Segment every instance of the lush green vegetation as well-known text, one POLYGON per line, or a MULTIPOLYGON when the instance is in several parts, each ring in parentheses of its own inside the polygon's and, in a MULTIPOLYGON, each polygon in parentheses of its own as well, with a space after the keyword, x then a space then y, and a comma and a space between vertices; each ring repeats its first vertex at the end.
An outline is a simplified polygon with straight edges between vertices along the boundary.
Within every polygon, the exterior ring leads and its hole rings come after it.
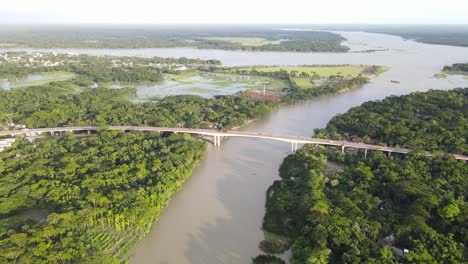
POLYGON ((388 97, 381 101, 367 102, 360 106, 352 109, 345 114, 334 117, 324 129, 316 131, 316 136, 336 138, 359 136, 368 141, 374 141, 391 146, 408 147, 415 150, 422 149, 429 151, 443 151, 453 153, 468 154, 468 111, 468 88, 449 91, 434 90, 424 93, 416 93, 399 97, 394 96, 388 97))
POLYGON ((454 64, 451 66, 445 66, 443 67, 443 71, 449 73, 468 74, 468 63, 456 63, 458 64, 454 64))
POLYGON ((169 96, 157 102, 147 102, 139 104, 132 103, 127 99, 133 97, 136 89, 128 88, 118 89, 96 88, 82 88, 82 92, 75 94, 75 84, 68 82, 61 82, 48 85, 21 89, 14 89, 10 91, 0 90, 0 124, 10 122, 25 124, 28 128, 41 127, 55 127, 65 125, 142 125, 175 127, 179 126, 190 127, 207 127, 205 121, 218 122, 223 127, 228 128, 243 125, 247 120, 259 118, 268 113, 276 102, 259 101, 239 95, 233 96, 221 96, 211 99, 204 99, 197 96, 169 96))
POLYGON ((306 87, 300 87, 292 78, 290 82, 291 86, 291 92, 286 96, 287 100, 293 101, 297 100, 301 100, 325 94, 335 93, 349 89, 360 87, 365 84, 369 82, 369 78, 365 77, 361 75, 357 75, 359 76, 348 79, 344 78, 341 76, 336 76, 330 77, 327 81, 322 84, 318 86, 306 87))
POLYGON ((189 135, 174 134, 167 137, 149 133, 127 133, 112 131, 100 131, 97 135, 81 136, 70 134, 55 139, 39 140, 33 143, 26 140, 19 140, 10 148, 0 155, 0 263, 119 263, 136 241, 145 235, 175 192, 179 190, 184 180, 191 175, 192 169, 204 155, 205 143, 192 139, 189 135), (46 222, 25 216, 28 210, 45 209, 48 213, 46 222))
POLYGON ((322 173, 327 157, 316 152, 309 146, 302 149, 296 154, 286 158, 280 169, 280 174, 283 179, 275 182, 268 192, 267 212, 263 227, 267 230, 289 235, 293 241, 293 264, 314 263, 461 263, 466 260, 466 250, 468 226, 465 219, 468 207, 465 196, 468 185, 466 177, 468 170, 465 164, 450 157, 439 157, 431 158, 415 155, 411 156, 387 158, 383 153, 375 152, 366 159, 350 155, 336 155, 328 153, 329 157, 339 161, 346 165, 346 170, 328 175, 322 173), (403 249, 410 250, 403 255, 403 249))
MULTIPOLYGON (((332 149, 318 149, 311 146, 306 146, 295 154, 287 157, 280 168, 281 180, 274 182, 267 192, 266 212, 263 224, 264 230, 289 238, 292 242, 293 264, 314 263, 465 263, 468 259, 468 225, 466 221, 468 206, 466 198, 468 187, 468 168, 463 161, 456 161, 453 157, 440 154, 433 157, 426 157, 415 152, 410 155, 393 155, 389 157, 380 152, 373 152, 365 159, 362 152, 346 154, 339 153, 332 149), (340 163, 345 167, 343 172, 334 171, 324 175, 324 166, 328 159, 340 163)), ((361 136, 374 133, 376 138, 388 139, 392 142, 399 142, 401 134, 394 131, 408 130, 413 133, 406 144, 413 146, 417 142, 429 141, 434 148, 452 152, 454 147, 466 149, 467 122, 465 118, 468 89, 459 89, 452 91, 432 91, 385 99, 381 102, 369 102, 333 119, 325 130, 318 130, 322 135, 335 136, 355 133, 361 136), (462 139, 456 142, 461 146, 446 143, 443 139, 453 132, 462 139), (423 122, 414 117, 423 114, 427 120, 423 122), (401 128, 397 130, 389 129, 389 125, 401 128), (367 132, 361 135, 357 131, 367 132)))
POLYGON ((447 74, 445 73, 438 73, 434 74, 434 77, 438 79, 445 79, 447 78, 447 74))
POLYGON ((359 87, 369 82, 370 77, 373 76, 381 71, 379 66, 356 66, 350 65, 348 66, 313 66, 291 67, 262 67, 254 67, 250 68, 236 67, 212 67, 204 68, 203 71, 221 74, 230 74, 252 76, 267 78, 274 80, 281 80, 289 83, 289 87, 282 90, 286 93, 284 99, 287 101, 301 100, 328 93, 334 93, 348 89, 359 87), (340 71, 340 69, 349 73, 354 73, 354 75, 343 75, 340 71), (316 68, 322 75, 314 71, 316 68), (336 73, 334 76, 332 73, 336 73))
POLYGON ((346 52, 349 48, 342 45, 343 38, 336 34, 318 31, 295 31, 275 30, 268 26, 245 27, 237 26, 197 26, 195 31, 194 27, 174 26, 74 26, 70 25, 66 26, 23 26, 17 25, 0 29, 0 45, 7 47, 65 48, 157 48, 180 47, 190 47, 214 49, 290 51, 307 52, 319 51, 326 52, 346 52))
MULTIPOLYGON (((330 76, 339 75, 346 77, 355 77, 362 74, 373 76, 379 67, 375 66, 363 65, 309 65, 305 66, 263 66, 255 67, 255 70, 259 72, 278 72, 282 70, 287 72, 294 77, 303 75, 304 76, 319 78, 329 78, 330 76)), ((240 70, 251 70, 251 68, 240 68, 240 70)))

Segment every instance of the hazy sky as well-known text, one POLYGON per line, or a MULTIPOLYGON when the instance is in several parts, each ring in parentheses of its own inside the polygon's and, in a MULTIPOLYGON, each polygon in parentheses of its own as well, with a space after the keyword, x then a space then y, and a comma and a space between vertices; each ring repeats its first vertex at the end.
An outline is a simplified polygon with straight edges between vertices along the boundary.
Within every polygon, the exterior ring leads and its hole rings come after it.
POLYGON ((147 23, 179 23, 183 24, 192 23, 276 23, 280 24, 295 23, 444 23, 468 24, 468 0, 232 0, 228 1, 222 0, 0 0, 0 23, 147 23))

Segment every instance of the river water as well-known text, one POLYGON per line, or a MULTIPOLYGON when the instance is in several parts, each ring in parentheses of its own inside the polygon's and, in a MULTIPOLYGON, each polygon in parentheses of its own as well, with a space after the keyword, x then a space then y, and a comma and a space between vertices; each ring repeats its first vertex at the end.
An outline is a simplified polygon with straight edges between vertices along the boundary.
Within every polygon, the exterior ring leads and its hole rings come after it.
MULTIPOLYGON (((258 249, 258 244, 263 238, 263 233, 260 227, 264 213, 265 193, 267 189, 278 176, 279 165, 290 150, 291 146, 285 143, 271 141, 240 138, 232 138, 222 142, 221 147, 209 146, 206 159, 195 169, 193 176, 183 185, 183 190, 176 194, 148 236, 137 244, 132 253, 132 263, 179 264, 191 263, 198 264, 237 263, 250 263, 251 258, 261 253, 258 249)), ((366 101, 380 99, 390 95, 398 95, 431 89, 451 89, 457 87, 468 86, 468 81, 461 76, 454 76, 440 80, 433 77, 444 65, 468 61, 468 48, 454 47, 423 44, 388 35, 358 32, 339 32, 348 40, 346 44, 352 48, 352 53, 303 53, 249 52, 185 49, 95 50, 53 50, 59 52, 83 53, 98 55, 153 56, 170 57, 184 57, 221 60, 224 65, 291 65, 314 64, 369 64, 386 66, 390 69, 364 87, 334 95, 323 96, 301 103, 280 108, 264 119, 251 124, 244 130, 295 135, 312 136, 314 128, 323 128, 332 117, 366 101), (359 52, 372 49, 385 50, 371 53, 359 52), (391 83, 390 80, 399 80, 399 84, 391 83)))

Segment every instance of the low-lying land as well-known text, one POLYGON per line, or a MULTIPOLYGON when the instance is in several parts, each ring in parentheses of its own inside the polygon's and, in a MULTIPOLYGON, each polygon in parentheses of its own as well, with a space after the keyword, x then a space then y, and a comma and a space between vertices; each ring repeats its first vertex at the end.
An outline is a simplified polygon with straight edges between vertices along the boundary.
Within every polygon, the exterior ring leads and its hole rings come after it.
POLYGON ((370 78, 375 77, 386 69, 380 66, 358 65, 311 65, 309 66, 254 66, 249 68, 245 67, 215 68, 207 68, 202 71, 210 72, 220 74, 232 74, 246 76, 251 76, 266 77, 275 80, 281 80, 286 81, 289 85, 282 90, 288 92, 285 96, 295 94, 294 99, 306 98, 320 94, 325 90, 328 92, 335 92, 356 87, 368 82, 370 78), (297 90, 303 89, 302 92, 297 90))
POLYGON ((310 65, 308 66, 262 66, 251 68, 240 68, 239 71, 249 71, 253 74, 258 74, 254 72, 265 73, 279 73, 283 72, 289 74, 289 80, 293 86, 297 86, 299 88, 312 88, 328 82, 336 82, 342 80, 350 80, 359 77, 372 78, 379 75, 382 71, 386 70, 382 67, 365 65, 310 65))
MULTIPOLYGON (((253 68, 237 67, 219 67, 219 61, 211 60, 206 61, 194 59, 176 59, 121 57, 106 56, 102 57, 81 55, 36 53, 30 54, 22 52, 0 54, 0 78, 8 79, 1 83, 1 87, 5 89, 32 86, 66 80, 78 91, 83 87, 108 87, 113 88, 132 87, 136 89, 135 100, 158 100, 166 96, 192 94, 207 98, 211 98, 218 95, 228 95, 244 92, 260 91, 264 89, 269 97, 264 95, 264 99, 273 98, 292 97, 296 100, 303 99, 325 93, 331 93, 361 86, 385 69, 381 67, 364 65, 317 65, 293 67, 274 67, 258 66, 253 68)), ((247 93, 259 99, 259 95, 247 93)))
MULTIPOLYGON (((468 205, 466 198, 468 187, 468 167, 463 163, 443 154, 427 157, 418 154, 385 156, 382 152, 371 152, 365 157, 364 153, 351 151, 343 154, 335 150, 307 145, 296 153, 286 158, 280 168, 281 180, 274 182, 267 192, 266 212, 262 227, 267 231, 281 235, 280 242, 270 238, 269 245, 276 246, 266 253, 276 253, 285 250, 283 240, 292 245, 292 264, 318 263, 463 263, 467 261, 467 230, 466 216, 468 205), (324 174, 324 167, 327 160, 332 160, 344 166, 344 170, 324 174)), ((380 102, 368 102, 332 119, 325 130, 316 130, 317 136, 338 137, 362 137, 367 141, 375 140, 389 144, 410 147, 418 146, 452 152, 466 153, 468 145, 466 141, 466 110, 468 99, 468 88, 449 91, 432 91, 399 97, 390 97, 380 102)), ((267 259, 281 263, 277 257, 270 255, 267 259)))
POLYGON ((319 31, 287 31, 274 29, 270 26, 257 26, 253 27, 231 26, 216 27, 212 26, 196 26, 196 28, 184 26, 126 26, 122 27, 102 26, 89 27, 83 26, 50 26, 13 25, 8 27, 0 28, 0 47, 65 48, 159 48, 190 47, 206 49, 253 50, 308 52, 345 52, 350 49, 343 45, 344 38, 334 33, 319 31))
POLYGON ((8 81, 8 79, 4 80, 5 81, 0 81, 0 88, 19 88, 32 86, 36 86, 50 83, 51 82, 56 82, 68 80, 75 78, 77 75, 73 73, 69 72, 61 71, 56 71, 52 72, 43 72, 28 76, 25 78, 18 79, 13 81, 8 81))
MULTIPOLYGON (((248 46, 255 47, 263 46, 269 44, 273 44, 277 42, 273 41, 270 41, 264 38, 248 37, 208 37, 204 39, 210 40, 221 41, 226 42, 237 43, 242 45, 248 47, 248 46)), ((278 44, 281 41, 277 41, 278 44)))
MULTIPOLYGON (((259 72, 277 72, 283 70, 294 76, 304 75, 314 77, 312 76, 317 76, 317 78, 328 78, 333 75, 341 75, 347 77, 355 77, 361 74, 366 74, 367 71, 370 71, 371 66, 365 65, 311 65, 307 66, 263 66, 255 67, 255 70, 259 72)), ((241 68, 241 70, 252 70, 252 68, 241 68)), ((371 74, 373 72, 368 72, 371 74)))

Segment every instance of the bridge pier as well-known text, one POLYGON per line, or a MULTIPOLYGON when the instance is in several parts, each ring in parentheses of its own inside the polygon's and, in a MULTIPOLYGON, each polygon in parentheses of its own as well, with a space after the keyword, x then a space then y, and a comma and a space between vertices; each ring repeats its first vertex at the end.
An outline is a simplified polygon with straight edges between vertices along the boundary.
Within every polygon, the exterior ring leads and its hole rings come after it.
POLYGON ((214 145, 216 146, 220 146, 221 144, 221 136, 218 136, 214 135, 214 145))
POLYGON ((341 148, 341 153, 344 153, 345 149, 345 145, 342 145, 341 148))
POLYGON ((368 151, 366 147, 364 150, 364 157, 367 158, 367 151, 368 151))
POLYGON ((291 150, 293 154, 296 153, 296 152, 298 148, 298 143, 296 142, 291 142, 291 150))

